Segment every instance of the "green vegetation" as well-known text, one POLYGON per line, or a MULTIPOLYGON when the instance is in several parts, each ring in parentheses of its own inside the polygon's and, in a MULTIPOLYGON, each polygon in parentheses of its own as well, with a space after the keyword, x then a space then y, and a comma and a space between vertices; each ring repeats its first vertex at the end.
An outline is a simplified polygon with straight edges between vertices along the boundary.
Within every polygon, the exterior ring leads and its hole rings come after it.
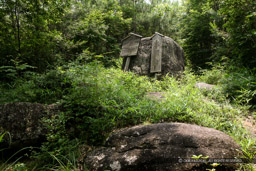
MULTIPOLYGON (((184 0, 180 2, 167 0, 140 0, 136 1, 116 0, 83 1, 73 0, 62 1, 36 0, 14 0, 10 1, 0 0, 0 104, 15 102, 27 102, 47 104, 61 104, 65 110, 61 113, 43 121, 49 130, 47 141, 43 143, 39 150, 35 150, 28 161, 17 161, 11 162, 1 161, 0 168, 17 171, 38 170, 78 170, 80 158, 82 154, 81 149, 101 145, 113 130, 140 124, 147 124, 163 122, 182 122, 195 124, 218 129, 232 136, 241 146, 246 159, 252 160, 256 154, 255 145, 256 141, 244 127, 242 123, 243 118, 250 115, 256 118, 256 76, 255 72, 256 18, 255 9, 256 5, 254 0, 236 0, 214 1, 184 0), (119 56, 121 39, 125 37, 131 31, 146 36, 150 36, 156 31, 171 37, 184 48, 187 66, 185 73, 179 78, 166 76, 159 80, 121 71, 121 60, 119 56), (210 91, 195 89, 195 82, 204 82, 217 85, 214 89, 210 91), (164 92, 164 100, 151 99, 147 96, 147 92, 164 92)), ((244 170, 252 169, 252 165, 245 164, 239 169, 244 170)), ((0 138, 0 144, 3 137, 5 133, 1 133, 0 138)))
POLYGON ((242 116, 247 115, 246 106, 232 106, 225 97, 229 94, 222 93, 226 91, 225 87, 218 83, 218 88, 210 92, 204 92, 194 87, 195 83, 199 80, 206 80, 216 76, 219 80, 221 75, 216 71, 214 76, 212 70, 199 77, 187 71, 180 80, 168 76, 164 77, 161 81, 139 76, 129 72, 124 72, 117 68, 104 68, 102 64, 95 62, 88 64, 79 64, 75 62, 52 70, 43 75, 35 75, 27 80, 16 80, 15 86, 2 92, 16 94, 17 97, 11 96, 8 102, 16 101, 21 95, 23 100, 32 102, 39 101, 42 103, 59 103, 64 106, 65 112, 44 121, 48 126, 50 131, 47 137, 47 142, 43 143, 41 148, 41 152, 36 154, 34 160, 39 161, 37 167, 43 169, 51 168, 59 165, 61 171, 63 167, 75 167, 76 160, 79 156, 79 148, 81 144, 96 145, 101 145, 112 130, 138 124, 149 123, 170 122, 174 121, 190 123, 215 128, 225 132, 232 136, 242 147, 245 152, 249 154, 254 153, 253 148, 255 141, 243 127, 241 121, 242 116), (54 88, 47 87, 48 94, 53 95, 58 95, 54 93, 60 92, 58 99, 44 98, 45 94, 45 89, 38 87, 37 89, 34 87, 40 79, 44 80, 44 87, 54 82, 54 88), (146 96, 147 92, 160 92, 165 92, 165 100, 152 100, 146 96), (30 89, 30 94, 18 94, 23 92, 26 87, 30 89), (30 96, 35 93, 38 96, 30 96), (61 79, 60 83, 55 81, 61 79))
POLYGON ((185 26, 184 33, 184 49, 186 53, 186 56, 190 61, 194 69, 198 69, 198 67, 205 68, 209 67, 206 62, 222 63, 225 62, 231 65, 240 67, 244 66, 255 71, 255 56, 256 52, 255 43, 256 38, 255 25, 255 11, 256 5, 254 0, 249 0, 245 1, 241 0, 229 0, 221 1, 203 0, 205 1, 197 0, 189 0, 186 10, 187 16, 186 14, 183 21, 185 26))

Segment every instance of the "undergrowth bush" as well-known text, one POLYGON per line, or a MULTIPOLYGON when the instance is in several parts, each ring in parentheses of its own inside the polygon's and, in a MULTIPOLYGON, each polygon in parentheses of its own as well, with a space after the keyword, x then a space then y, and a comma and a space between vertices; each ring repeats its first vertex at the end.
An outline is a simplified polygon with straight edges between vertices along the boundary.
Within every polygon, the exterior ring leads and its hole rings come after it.
POLYGON ((234 67, 236 68, 230 68, 229 72, 227 73, 221 81, 221 83, 223 87, 224 92, 226 92, 228 96, 229 97, 234 101, 240 104, 250 104, 254 109, 256 106, 256 75, 255 75, 249 70, 245 68, 240 68, 234 67))
POLYGON ((34 103, 34 102, 46 104, 56 103, 64 95, 68 93, 68 90, 71 86, 71 81, 65 74, 61 73, 57 70, 51 70, 44 74, 40 74, 32 72, 25 72, 23 77, 18 78, 15 80, 5 83, 7 82, 0 83, 0 104, 4 103, 17 102, 30 102, 34 103))
MULTIPOLYGON (((233 66, 227 66, 225 67, 220 65, 216 65, 210 70, 202 70, 202 75, 200 76, 200 80, 207 83, 212 84, 218 85, 218 89, 216 93, 211 93, 221 97, 221 94, 225 96, 225 100, 226 98, 228 99, 236 104, 244 105, 251 105, 251 109, 256 107, 256 75, 251 71, 247 68, 241 67, 241 68, 233 66)), ((215 95, 215 99, 222 101, 217 97, 215 95)))
POLYGON ((213 65, 211 69, 212 70, 206 69, 201 70, 201 73, 200 80, 209 84, 213 84, 216 85, 220 83, 220 82, 223 78, 226 73, 226 71, 224 67, 225 66, 223 66, 219 64, 215 65, 213 65))

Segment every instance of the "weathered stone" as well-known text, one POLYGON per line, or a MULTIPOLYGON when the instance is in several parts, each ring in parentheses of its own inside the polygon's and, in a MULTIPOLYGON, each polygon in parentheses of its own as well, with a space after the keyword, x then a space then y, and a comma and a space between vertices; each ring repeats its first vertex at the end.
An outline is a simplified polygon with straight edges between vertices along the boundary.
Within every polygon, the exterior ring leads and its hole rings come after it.
POLYGON ((204 83, 196 83, 196 85, 195 86, 200 89, 212 90, 215 86, 216 88, 216 85, 204 83))
POLYGON ((124 58, 123 62, 123 66, 122 68, 126 71, 131 71, 137 74, 142 75, 153 76, 156 74, 166 75, 167 74, 173 75, 175 76, 180 74, 180 72, 183 72, 185 67, 184 53, 182 48, 172 39, 166 36, 164 36, 156 32, 152 37, 148 37, 140 39, 140 44, 138 48, 138 52, 137 55, 129 57, 129 60, 127 60, 128 53, 124 57, 122 52, 121 54, 124 58))
POLYGON ((161 73, 162 69, 162 56, 163 48, 162 43, 163 45, 163 41, 162 37, 164 36, 157 34, 156 34, 151 38, 152 40, 152 45, 151 58, 151 62, 150 73, 161 73))
POLYGON ((185 70, 185 65, 184 52, 182 48, 172 39, 166 36, 163 39, 163 48, 162 67, 162 75, 165 75, 169 73, 170 75, 174 75, 174 76, 178 75, 185 70))
POLYGON ((132 33, 130 33, 127 37, 122 40, 122 45, 121 56, 133 56, 137 55, 138 49, 140 42, 140 38, 141 40, 142 36, 132 33))
POLYGON ((1 143, 1 148, 6 147, 9 142, 11 142, 10 146, 8 145, 11 150, 11 148, 20 149, 29 146, 38 146, 41 142, 42 139, 44 139, 47 132, 46 128, 40 120, 44 117, 49 117, 54 114, 56 114, 59 110, 59 106, 55 105, 45 105, 33 103, 17 102, 18 103, 0 104, 0 132, 7 131, 11 134, 11 141, 7 140, 10 138, 7 135, 5 141, 7 142, 1 143))
POLYGON ((165 98, 165 93, 163 92, 148 92, 146 95, 147 98, 153 100, 157 100, 158 101, 166 99, 165 98))
POLYGON ((148 75, 150 72, 150 67, 151 51, 152 41, 149 37, 147 38, 142 38, 141 41, 140 46, 138 51, 138 55, 131 58, 131 60, 130 64, 129 69, 135 73, 141 75, 148 75))
MULTIPOLYGON (((203 162, 199 163, 186 163, 184 159, 192 159, 193 154, 197 156, 201 155, 205 157, 209 156, 208 160, 213 158, 222 159, 234 159, 238 154, 239 145, 236 144, 232 138, 222 132, 209 128, 194 125, 179 123, 160 123, 162 124, 144 125, 136 126, 113 133, 107 140, 105 146, 90 152, 84 160, 84 162, 90 170, 113 170, 117 171, 122 170, 151 170, 162 171, 171 170, 175 171, 194 170, 205 170, 210 166, 203 162)), ((221 166, 217 167, 217 169, 228 170, 234 170, 238 166, 235 164, 225 163, 221 163, 221 166)))

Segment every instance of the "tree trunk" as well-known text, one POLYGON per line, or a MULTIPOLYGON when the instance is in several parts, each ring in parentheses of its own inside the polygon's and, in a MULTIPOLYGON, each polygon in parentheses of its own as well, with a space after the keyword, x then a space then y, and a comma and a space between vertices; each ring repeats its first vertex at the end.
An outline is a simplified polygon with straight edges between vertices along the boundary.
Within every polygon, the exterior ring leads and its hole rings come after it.
POLYGON ((16 0, 15 7, 15 15, 17 30, 17 34, 18 48, 18 52, 20 55, 21 51, 21 46, 20 31, 20 22, 19 17, 18 4, 18 0, 16 0))

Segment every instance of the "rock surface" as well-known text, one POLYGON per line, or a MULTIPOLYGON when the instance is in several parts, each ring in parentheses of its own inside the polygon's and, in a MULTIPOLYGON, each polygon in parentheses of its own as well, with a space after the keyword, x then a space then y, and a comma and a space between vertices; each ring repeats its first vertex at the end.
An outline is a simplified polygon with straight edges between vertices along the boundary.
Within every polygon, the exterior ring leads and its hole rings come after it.
MULTIPOLYGON (((0 106, 0 131, 7 131, 11 134, 11 144, 10 148, 16 148, 20 149, 24 147, 38 145, 45 136, 47 129, 43 125, 41 121, 42 117, 48 117, 58 112, 59 108, 57 105, 45 105, 33 103, 17 102, 16 103, 2 104, 0 106)), ((1 146, 6 146, 10 141, 6 140, 6 143, 2 143, 1 146)), ((6 139, 9 138, 5 135, 6 139)))
POLYGON ((138 50, 138 55, 136 56, 131 57, 131 62, 129 67, 131 71, 132 71, 137 74, 142 75, 148 75, 150 72, 150 61, 151 57, 152 39, 151 41, 150 37, 145 37, 147 38, 142 38, 141 41, 140 46, 138 50))
MULTIPOLYGON (((239 149, 239 145, 236 144, 233 139, 224 133, 211 128, 202 127, 194 125, 179 123, 160 123, 162 124, 144 125, 136 126, 113 133, 107 140, 105 146, 88 153, 87 157, 83 160, 90 170, 113 170, 117 171, 122 170, 152 170, 161 171, 172 170, 176 171, 193 170, 205 170, 209 166, 204 163, 186 163, 184 159, 192 159, 191 156, 196 155, 209 156, 209 158, 215 158, 219 159, 230 158, 234 159, 239 153, 236 149, 239 149)), ((222 163, 218 170, 235 170, 236 166, 235 164, 226 163, 222 163)))
POLYGON ((151 71, 151 65, 155 62, 150 61, 152 60, 152 49, 158 49, 153 47, 152 42, 152 37, 146 37, 141 39, 137 55, 132 55, 124 56, 122 68, 123 69, 125 70, 126 62, 127 62, 127 58, 131 58, 128 66, 128 70, 133 72, 139 75, 151 76, 164 75, 169 74, 173 76, 178 76, 184 71, 185 67, 185 61, 184 52, 181 46, 178 45, 174 40, 169 37, 161 35, 163 36, 161 39, 161 46, 157 48, 161 49, 161 53, 159 52, 158 58, 161 59, 159 63, 161 67, 160 71, 154 71, 156 72, 151 71))
POLYGON ((196 83, 195 86, 200 89, 212 90, 215 86, 216 88, 216 85, 204 83, 202 82, 198 83, 196 83))
POLYGON ((147 98, 153 100, 158 100, 156 101, 163 100, 165 99, 165 93, 163 92, 148 92, 146 95, 147 98))
POLYGON ((181 46, 178 45, 174 40, 169 37, 165 36, 163 39, 163 47, 162 66, 162 70, 161 74, 164 75, 168 74, 169 73, 171 75, 176 76, 180 74, 185 70, 185 61, 184 52, 181 46))

